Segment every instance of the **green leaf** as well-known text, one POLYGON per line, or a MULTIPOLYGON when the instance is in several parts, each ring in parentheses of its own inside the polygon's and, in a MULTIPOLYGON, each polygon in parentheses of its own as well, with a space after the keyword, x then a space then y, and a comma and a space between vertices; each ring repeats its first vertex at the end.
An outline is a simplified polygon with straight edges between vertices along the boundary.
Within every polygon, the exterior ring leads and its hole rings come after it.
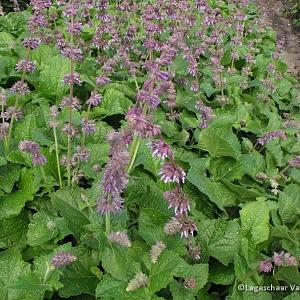
POLYGON ((16 191, 18 192, 13 192, 4 196, 5 197, 0 197, 0 220, 3 219, 7 218, 20 214, 20 213, 24 206, 27 201, 32 201, 33 199, 33 195, 23 191, 16 191))
POLYGON ((107 247, 104 252, 102 262, 104 269, 115 278, 122 281, 129 281, 134 277, 135 273, 140 271, 139 263, 135 262, 133 259, 129 259, 126 247, 120 247, 112 245, 112 248, 107 247), (128 264, 130 264, 130 268, 128 268, 128 264))
POLYGON ((225 266, 219 263, 214 263, 210 265, 210 268, 209 277, 208 281, 219 285, 229 285, 233 283, 235 279, 235 275, 233 265, 231 264, 227 266, 225 266))
POLYGON ((164 239, 165 235, 163 231, 163 227, 167 222, 170 218, 170 216, 163 213, 157 210, 145 208, 141 211, 139 219, 139 233, 143 239, 147 242, 148 245, 153 245, 156 241, 164 239))
POLYGON ((241 177, 245 174, 243 166, 240 162, 238 162, 231 158, 226 157, 226 158, 223 157, 221 158, 212 159, 210 163, 209 171, 216 177, 215 180, 219 180, 221 178, 225 178, 229 181, 232 181, 236 179, 241 179, 241 177))
POLYGON ((295 184, 288 184, 290 185, 286 186, 284 190, 280 193, 278 201, 279 207, 279 213, 282 219, 283 223, 292 223, 298 220, 300 212, 300 189, 299 185, 295 184))
POLYGON ((267 203, 263 200, 252 202, 245 205, 240 212, 241 221, 242 227, 242 231, 256 244, 260 243, 267 240, 269 236, 270 229, 269 228, 269 207, 267 203))
POLYGON ((29 292, 25 285, 20 286, 16 289, 11 285, 17 284, 22 277, 30 276, 30 265, 24 262, 22 258, 21 254, 16 248, 12 248, 7 250, 0 253, 0 286, 2 291, 4 296, 0 300, 40 300, 44 299, 43 294, 38 291, 34 289, 29 292))
POLYGON ((29 264, 24 262, 21 255, 20 251, 15 248, 11 248, 1 252, 0 253, 0 283, 2 286, 6 286, 10 284, 21 275, 26 274, 30 271, 30 266, 29 264))
POLYGON ((239 248, 239 241, 240 227, 237 219, 231 221, 227 221, 220 219, 216 219, 210 220, 199 221, 197 238, 200 242, 200 244, 206 248, 209 255, 214 257, 217 259, 223 264, 227 266, 229 263, 233 262, 235 255, 239 248))
POLYGON ((132 104, 131 100, 126 97, 123 93, 115 89, 111 88, 110 89, 106 89, 103 99, 103 100, 100 107, 95 108, 95 113, 97 113, 97 115, 103 115, 108 116, 117 114, 121 114, 125 113, 132 104))
POLYGON ((9 164, 11 165, 0 167, 0 188, 4 190, 6 193, 10 193, 12 190, 15 183, 19 178, 20 174, 20 168, 18 165, 14 164, 9 164))
POLYGON ((180 257, 179 259, 178 253, 176 253, 172 251, 164 251, 160 257, 159 258, 157 263, 151 265, 150 274, 149 290, 153 293, 160 290, 161 289, 167 287, 168 284, 172 281, 173 277, 176 273, 177 268, 181 261, 180 257))
POLYGON ((300 285, 300 276, 299 272, 298 267, 286 266, 288 267, 282 267, 277 271, 275 275, 275 279, 282 281, 284 281, 290 284, 293 284, 300 285))
POLYGON ((263 155, 256 151, 254 151, 250 153, 252 154, 242 154, 239 161, 243 166, 244 172, 254 178, 256 178, 256 174, 259 172, 263 171, 265 168, 265 161, 263 155))
POLYGON ((112 297, 112 299, 123 297, 121 299, 125 296, 127 284, 126 282, 115 279, 115 278, 108 274, 105 274, 100 282, 97 287, 96 292, 96 296, 100 298, 105 297, 112 297), (121 293, 119 292, 122 291, 121 293))
POLYGON ((26 244, 26 236, 28 223, 29 221, 26 213, 23 211, 21 214, 10 218, 6 218, 6 219, 0 221, 0 248, 8 248, 13 247, 20 248, 24 248, 26 244))
POLYGON ((39 91, 43 96, 56 98, 57 99, 61 98, 68 90, 68 86, 63 83, 63 78, 70 70, 70 64, 69 60, 59 55, 52 57, 44 66, 40 74, 39 91))
POLYGON ((200 133, 199 142, 199 146, 200 148, 209 152, 211 156, 216 157, 228 156, 238 160, 241 154, 241 146, 236 135, 232 131, 232 127, 227 125, 220 128, 218 127, 211 126, 207 128, 200 133))
POLYGON ((176 74, 181 76, 185 76, 189 73, 187 73, 187 68, 188 64, 187 60, 185 60, 182 54, 180 54, 176 56, 176 57, 173 61, 171 67, 171 71, 176 73, 176 74))
POLYGON ((13 36, 10 34, 6 32, 0 32, 0 52, 6 52, 12 50, 15 46, 16 42, 13 36))
POLYGON ((16 123, 16 126, 14 131, 14 135, 16 142, 20 142, 22 140, 32 140, 32 133, 34 129, 35 127, 36 129, 36 116, 33 114, 28 114, 22 119, 16 123))
POLYGON ((85 231, 84 230, 83 226, 90 223, 85 213, 81 209, 84 203, 81 197, 80 189, 65 188, 58 191, 52 195, 51 199, 54 205, 60 213, 65 219, 67 223, 69 228, 74 234, 76 238, 80 238, 81 234, 85 231))
POLYGON ((29 224, 27 236, 27 243, 31 246, 38 246, 43 244, 49 241, 58 235, 59 231, 55 222, 57 218, 54 217, 46 214, 45 212, 41 211, 33 215, 33 218, 30 224, 29 224))
POLYGON ((87 294, 94 295, 97 284, 99 280, 91 271, 92 266, 96 268, 99 263, 98 259, 94 259, 95 253, 89 249, 81 247, 74 253, 78 257, 77 261, 73 262, 68 268, 66 268, 60 278, 60 281, 63 285, 63 287, 59 289, 59 293, 60 297, 67 298, 69 297, 86 293, 87 294))
POLYGON ((234 194, 221 183, 212 181, 211 179, 207 177, 205 170, 202 165, 201 159, 197 160, 194 160, 190 169, 187 176, 187 180, 197 187, 202 193, 208 196, 210 201, 211 201, 217 205, 219 209, 225 211, 225 207, 230 206, 234 206, 236 203, 236 198, 234 194))

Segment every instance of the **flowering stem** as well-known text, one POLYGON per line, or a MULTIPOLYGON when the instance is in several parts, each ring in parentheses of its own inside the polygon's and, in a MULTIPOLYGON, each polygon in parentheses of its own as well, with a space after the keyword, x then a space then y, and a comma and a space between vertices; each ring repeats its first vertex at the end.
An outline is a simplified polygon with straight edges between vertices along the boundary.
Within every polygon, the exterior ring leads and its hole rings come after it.
POLYGON ((288 165, 279 173, 283 174, 288 170, 290 166, 288 165))
POLYGON ((60 187, 62 188, 62 180, 60 166, 59 153, 57 137, 56 128, 54 127, 53 129, 54 133, 55 149, 56 154, 57 168, 59 180, 60 187))
POLYGON ((70 186, 71 184, 71 167, 70 163, 71 157, 71 139, 72 138, 68 137, 67 158, 68 158, 67 163, 67 185, 70 186))
POLYGON ((129 175, 131 171, 137 155, 141 141, 141 138, 137 135, 135 135, 134 138, 132 146, 130 151, 131 157, 130 163, 127 170, 127 172, 129 175))
POLYGON ((49 278, 51 274, 54 269, 55 268, 47 263, 47 268, 43 279, 43 283, 47 283, 46 282, 49 278))
MULTIPOLYGON (((6 142, 6 151, 8 152, 9 150, 11 137, 12 133, 13 125, 15 119, 14 115, 12 115, 9 126, 9 130, 6 142)), ((19 101, 19 94, 17 94, 14 106, 15 110, 17 108, 19 101)), ((29 46, 26 50, 26 61, 29 61, 30 50, 29 46)), ((24 69, 21 78, 21 83, 24 83, 25 76, 26 72, 24 69)))
MULTIPOLYGON (((106 231, 106 235, 107 237, 110 233, 111 221, 110 211, 109 209, 106 213, 105 217, 106 231)), ((108 195, 108 203, 112 202, 111 201, 111 195, 108 195)))

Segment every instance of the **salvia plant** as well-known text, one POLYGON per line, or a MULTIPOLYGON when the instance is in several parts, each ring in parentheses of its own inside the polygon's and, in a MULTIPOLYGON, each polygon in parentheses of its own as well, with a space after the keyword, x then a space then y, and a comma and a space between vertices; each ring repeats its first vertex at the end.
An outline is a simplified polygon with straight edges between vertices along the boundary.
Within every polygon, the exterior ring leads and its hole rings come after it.
POLYGON ((287 73, 287 66, 281 58, 283 44, 266 24, 253 1, 219 0, 132 0, 117 1, 99 0, 31 0, 24 11, 24 3, 10 2, 15 11, 1 10, 0 25, 0 245, 0 298, 4 300, 75 299, 118 299, 127 300, 173 299, 178 300, 201 299, 298 299, 300 244, 299 218, 300 212, 300 101, 297 80, 287 73), (285 290, 265 289, 256 294, 247 291, 247 287, 286 286, 285 290))

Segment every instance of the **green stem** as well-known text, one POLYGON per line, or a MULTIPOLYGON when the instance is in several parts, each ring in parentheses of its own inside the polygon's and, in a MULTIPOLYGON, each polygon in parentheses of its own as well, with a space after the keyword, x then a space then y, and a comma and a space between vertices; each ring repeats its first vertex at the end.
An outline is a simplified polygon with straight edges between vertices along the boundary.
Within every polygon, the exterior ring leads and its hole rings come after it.
POLYGON ((60 165, 59 154, 58 144, 57 137, 56 128, 54 127, 53 129, 54 133, 55 149, 56 154, 57 168, 59 180, 60 187, 62 188, 62 181, 60 165))
POLYGON ((300 224, 300 220, 298 220, 292 228, 291 230, 292 230, 296 229, 299 224, 300 224))
POLYGON ((68 141, 67 158, 68 158, 67 163, 67 185, 70 186, 71 184, 71 167, 70 163, 71 157, 71 139, 72 138, 68 137, 68 141))
MULTIPOLYGON (((6 142, 6 152, 10 151, 9 150, 11 137, 12 135, 13 124, 15 119, 13 115, 10 121, 9 130, 8 136, 6 142)), ((19 94, 17 94, 14 106, 15 110, 18 106, 19 100, 19 94)), ((27 48, 26 51, 26 61, 29 61, 30 49, 31 48, 27 48)), ((24 82, 25 76, 26 74, 25 69, 22 73, 21 80, 22 84, 24 82)))
MULTIPOLYGON (((110 233, 111 227, 111 215, 109 209, 106 213, 105 217, 106 231, 106 236, 108 237, 110 233)), ((112 196, 108 195, 108 202, 111 202, 111 197, 112 196)))
POLYGON ((127 173, 130 174, 131 171, 135 161, 139 148, 141 142, 141 138, 139 136, 135 135, 134 138, 130 153, 131 154, 131 158, 130 163, 127 169, 127 173))
POLYGON ((47 263, 47 268, 43 279, 43 283, 47 283, 46 282, 49 278, 54 269, 55 268, 47 263))

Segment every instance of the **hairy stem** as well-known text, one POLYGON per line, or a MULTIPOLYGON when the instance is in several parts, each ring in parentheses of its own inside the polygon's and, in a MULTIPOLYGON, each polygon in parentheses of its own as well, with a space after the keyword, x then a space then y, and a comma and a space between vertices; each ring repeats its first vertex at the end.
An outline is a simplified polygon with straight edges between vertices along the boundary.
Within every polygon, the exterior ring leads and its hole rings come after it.
POLYGON ((62 181, 60 165, 59 154, 58 144, 57 137, 56 129, 54 126, 53 130, 54 134, 55 148, 56 156, 57 168, 59 180, 60 187, 62 188, 63 184, 62 186, 62 181))

